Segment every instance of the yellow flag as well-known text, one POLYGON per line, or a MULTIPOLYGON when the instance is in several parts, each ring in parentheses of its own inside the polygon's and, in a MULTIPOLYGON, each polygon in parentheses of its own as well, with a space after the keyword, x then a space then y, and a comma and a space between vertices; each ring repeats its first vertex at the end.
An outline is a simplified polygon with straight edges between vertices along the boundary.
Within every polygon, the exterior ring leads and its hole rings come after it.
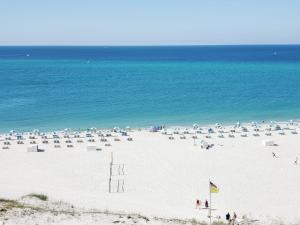
POLYGON ((210 192, 213 193, 218 193, 219 191, 218 187, 214 184, 211 182, 210 183, 210 192))

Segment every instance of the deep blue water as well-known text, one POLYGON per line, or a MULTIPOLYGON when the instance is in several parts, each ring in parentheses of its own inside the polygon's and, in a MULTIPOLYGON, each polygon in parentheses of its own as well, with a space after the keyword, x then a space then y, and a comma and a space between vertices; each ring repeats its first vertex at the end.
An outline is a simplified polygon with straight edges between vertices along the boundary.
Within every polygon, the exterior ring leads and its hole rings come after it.
POLYGON ((221 46, 157 47, 0 47, 0 131, 8 131, 12 129, 26 131, 36 128, 43 130, 62 129, 66 127, 74 128, 126 126, 147 126, 155 124, 178 125, 190 125, 194 123, 207 124, 207 123, 262 120, 283 120, 300 118, 300 46, 295 45, 281 46, 273 46, 221 46))

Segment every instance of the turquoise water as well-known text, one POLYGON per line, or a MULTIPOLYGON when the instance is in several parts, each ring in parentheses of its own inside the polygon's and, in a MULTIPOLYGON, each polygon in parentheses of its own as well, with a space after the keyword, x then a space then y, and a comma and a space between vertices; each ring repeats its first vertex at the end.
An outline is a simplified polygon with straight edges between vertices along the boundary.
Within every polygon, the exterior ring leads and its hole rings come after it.
POLYGON ((141 127, 157 124, 176 125, 190 125, 194 123, 206 124, 219 122, 228 123, 237 121, 268 120, 283 120, 300 118, 300 46, 211 46, 197 47, 192 47, 35 47, 0 47, 0 131, 18 130, 27 131, 36 128, 44 130, 62 129, 66 127, 74 128, 126 126, 141 127))

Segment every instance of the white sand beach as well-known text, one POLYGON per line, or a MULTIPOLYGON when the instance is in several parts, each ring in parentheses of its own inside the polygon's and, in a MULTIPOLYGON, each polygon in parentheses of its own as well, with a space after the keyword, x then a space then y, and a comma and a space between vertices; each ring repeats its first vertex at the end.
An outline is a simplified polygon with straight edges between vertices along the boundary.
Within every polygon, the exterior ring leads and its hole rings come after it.
POLYGON ((126 213, 139 213, 146 216, 167 218, 190 219, 194 218, 200 221, 209 222, 207 209, 196 209, 196 199, 209 200, 209 179, 218 187, 220 192, 212 195, 213 220, 225 221, 225 215, 228 211, 231 215, 235 212, 241 221, 243 216, 260 221, 256 224, 271 224, 275 221, 282 221, 288 224, 300 224, 300 124, 295 122, 292 123, 278 123, 280 127, 265 123, 254 126, 250 124, 238 127, 227 126, 220 128, 213 126, 209 133, 208 127, 170 127, 157 132, 151 132, 147 129, 127 129, 127 136, 118 129, 114 131, 95 130, 77 133, 70 131, 43 134, 38 132, 19 134, 15 133, 0 135, 0 198, 17 199, 30 193, 43 193, 54 201, 60 200, 81 208, 126 213), (112 151, 114 158, 112 190, 110 194, 108 184, 112 151), (28 146, 34 146, 33 140, 43 152, 28 152, 28 146), (262 145, 267 140, 274 146, 262 145), (119 179, 119 193, 116 191, 119 179), (211 147, 206 149, 208 143, 211 147), (296 156, 299 160, 297 165, 296 156))

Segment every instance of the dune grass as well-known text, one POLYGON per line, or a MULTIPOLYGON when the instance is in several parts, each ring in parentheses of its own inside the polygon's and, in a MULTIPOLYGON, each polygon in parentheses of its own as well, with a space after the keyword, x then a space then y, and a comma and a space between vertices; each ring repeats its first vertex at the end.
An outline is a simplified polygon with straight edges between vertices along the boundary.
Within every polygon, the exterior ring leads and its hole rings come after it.
POLYGON ((24 208, 24 205, 14 200, 2 199, 0 199, 0 204, 2 207, 2 209, 9 210, 7 209, 20 208, 24 208))
POLYGON ((42 201, 47 201, 48 200, 48 196, 44 194, 30 193, 32 194, 28 194, 27 197, 32 197, 40 199, 42 201))

